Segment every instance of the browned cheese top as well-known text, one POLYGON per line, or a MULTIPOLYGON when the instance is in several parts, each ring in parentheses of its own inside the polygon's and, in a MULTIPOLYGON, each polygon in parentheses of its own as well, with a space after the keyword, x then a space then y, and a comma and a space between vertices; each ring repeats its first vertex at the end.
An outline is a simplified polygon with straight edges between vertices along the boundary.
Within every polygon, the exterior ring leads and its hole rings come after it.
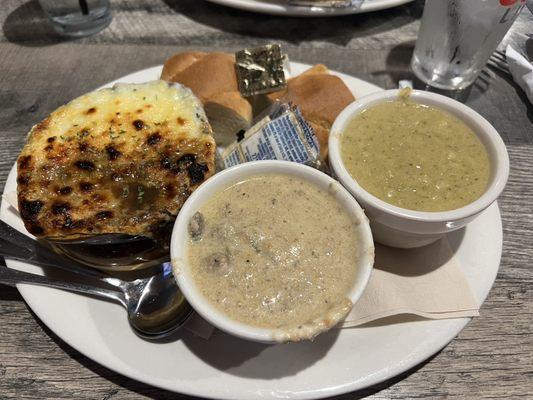
POLYGON ((18 159, 18 199, 20 214, 29 232, 39 237, 69 239, 111 233, 152 236, 164 225, 173 220, 192 190, 214 173, 215 144, 201 104, 188 88, 177 85, 169 85, 161 80, 142 84, 120 84, 111 89, 105 89, 86 94, 59 108, 30 131, 27 142, 18 159))

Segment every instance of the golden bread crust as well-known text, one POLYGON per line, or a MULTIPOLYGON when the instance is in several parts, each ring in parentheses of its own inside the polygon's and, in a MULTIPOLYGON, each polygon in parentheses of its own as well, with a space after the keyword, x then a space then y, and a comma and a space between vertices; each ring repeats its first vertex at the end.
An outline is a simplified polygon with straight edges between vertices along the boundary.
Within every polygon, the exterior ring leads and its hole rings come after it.
POLYGON ((162 80, 171 81, 173 77, 177 74, 181 72, 196 62, 208 54, 204 52, 196 52, 191 52, 179 53, 171 57, 165 61, 162 72, 161 77, 162 80))
MULTIPOLYGON (((173 74, 169 81, 179 83, 191 89, 195 95, 199 97, 202 102, 209 100, 214 96, 223 93, 234 92, 238 91, 237 79, 235 69, 235 59, 233 55, 226 53, 215 52, 208 53, 198 58, 192 63, 185 68, 173 74)), ((176 56, 184 57, 189 53, 182 53, 176 56)))
POLYGON ((285 102, 292 102, 299 107, 305 119, 311 124, 320 143, 321 153, 325 159, 327 155, 327 146, 330 129, 335 119, 344 108, 356 99, 340 77, 328 74, 325 66, 318 64, 301 74, 288 80, 286 89, 266 95, 270 101, 279 100, 285 102))

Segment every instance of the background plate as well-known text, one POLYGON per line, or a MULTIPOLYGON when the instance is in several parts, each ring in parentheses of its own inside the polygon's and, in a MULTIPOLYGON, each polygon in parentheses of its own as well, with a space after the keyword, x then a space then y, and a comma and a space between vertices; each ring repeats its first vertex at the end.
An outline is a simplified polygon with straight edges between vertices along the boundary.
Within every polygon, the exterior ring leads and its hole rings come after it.
POLYGON ((365 0, 360 7, 321 9, 317 8, 292 6, 286 4, 284 0, 208 0, 208 1, 222 5, 247 11, 286 16, 314 17, 335 16, 345 15, 369 12, 398 6, 414 0, 365 0))
MULTIPOLYGON (((59 290, 28 285, 18 285, 19 291, 29 306, 42 321, 65 342, 83 354, 106 367, 131 378, 168 390, 211 398, 244 400, 276 398, 308 399, 325 397, 364 388, 390 378, 407 370, 439 351, 467 325, 469 318, 442 320, 418 320, 384 325, 379 322, 355 328, 331 331, 321 335, 313 342, 294 343, 278 345, 264 345, 241 340, 217 331, 209 341, 196 338, 187 332, 165 343, 152 343, 141 340, 130 330, 124 310, 118 305, 59 290)), ((499 210, 496 202, 464 229, 454 233, 448 237, 471 286, 474 295, 480 304, 484 301, 496 277, 502 250, 502 228, 499 210)), ((357 97, 380 90, 377 86, 347 75, 337 73, 357 97)), ((114 82, 142 82, 159 78, 161 67, 154 67, 128 75, 114 82)), ((5 200, 1 205, 0 215, 3 220, 24 232, 20 218, 10 210, 5 200)), ((5 185, 5 192, 16 191, 16 171, 14 166, 5 185)), ((35 271, 35 267, 8 260, 8 267, 35 271)), ((293 74, 298 74, 310 66, 298 63, 291 63, 293 74)))

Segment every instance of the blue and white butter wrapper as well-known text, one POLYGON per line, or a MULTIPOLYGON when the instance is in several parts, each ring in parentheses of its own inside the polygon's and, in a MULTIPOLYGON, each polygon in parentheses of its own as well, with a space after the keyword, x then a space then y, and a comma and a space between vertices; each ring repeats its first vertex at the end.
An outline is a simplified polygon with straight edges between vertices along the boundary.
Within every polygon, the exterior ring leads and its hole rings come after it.
POLYGON ((282 160, 300 163, 322 169, 324 164, 320 157, 318 141, 311 127, 302 116, 298 108, 284 104, 280 104, 273 107, 268 115, 262 118, 245 133, 243 139, 227 147, 220 155, 223 169, 249 161, 266 160, 282 160))

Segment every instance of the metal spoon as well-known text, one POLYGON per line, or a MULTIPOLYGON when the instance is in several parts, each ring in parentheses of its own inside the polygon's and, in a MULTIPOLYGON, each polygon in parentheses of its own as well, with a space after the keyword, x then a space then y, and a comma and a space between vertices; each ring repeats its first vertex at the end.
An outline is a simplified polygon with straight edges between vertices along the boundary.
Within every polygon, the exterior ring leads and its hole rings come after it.
MULTIPOLYGON (((129 281, 112 277, 66 259, 55 253, 40 243, 22 234, 2 221, 0 221, 0 255, 5 257, 19 260, 35 264, 57 268, 74 273, 84 278, 84 284, 71 283, 48 280, 44 277, 24 282, 45 285, 53 281, 53 286, 67 290, 81 292, 107 298, 117 302, 126 308, 129 322, 135 333, 143 338, 152 340, 162 338, 171 334, 181 327, 192 313, 193 309, 186 301, 173 278, 171 266, 169 262, 158 265, 150 276, 129 281), (89 285, 89 280, 100 285, 89 285)), ((15 278, 30 278, 21 274, 7 274, 21 271, 4 271, 8 268, 3 268, 0 281, 8 284, 23 283, 15 278)))

